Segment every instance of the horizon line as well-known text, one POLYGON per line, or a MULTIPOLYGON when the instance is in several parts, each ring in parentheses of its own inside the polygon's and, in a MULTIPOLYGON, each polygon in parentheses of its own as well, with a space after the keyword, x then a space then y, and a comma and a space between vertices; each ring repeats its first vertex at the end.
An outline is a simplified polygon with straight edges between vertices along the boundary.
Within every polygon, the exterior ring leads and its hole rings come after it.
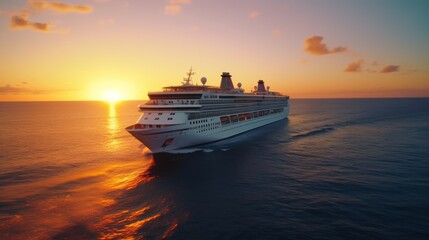
MULTIPOLYGON (((317 97, 311 98, 313 97, 305 98, 307 97, 289 98, 292 100, 337 100, 357 99, 355 100, 362 99, 422 99, 429 98, 429 96, 424 96, 426 97, 317 97)), ((109 101, 103 100, 37 100, 33 101, 29 100, 22 100, 4 101, 0 100, 0 103, 23 102, 103 102, 110 103, 109 101)), ((114 103, 138 101, 147 101, 150 99, 129 99, 125 100, 119 100, 114 103)))

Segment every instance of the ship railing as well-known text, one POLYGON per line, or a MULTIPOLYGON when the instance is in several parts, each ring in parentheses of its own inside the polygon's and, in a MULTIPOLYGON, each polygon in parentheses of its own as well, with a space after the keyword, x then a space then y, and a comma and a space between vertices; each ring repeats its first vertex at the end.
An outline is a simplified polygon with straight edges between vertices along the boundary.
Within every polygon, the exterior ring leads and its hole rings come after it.
POLYGON ((136 123, 136 124, 126 127, 126 130, 137 130, 148 129, 159 128, 170 127, 174 125, 175 124, 142 124, 136 123))
POLYGON ((150 100, 143 104, 146 105, 198 105, 200 104, 199 101, 195 100, 173 100, 175 101, 169 100, 150 100))

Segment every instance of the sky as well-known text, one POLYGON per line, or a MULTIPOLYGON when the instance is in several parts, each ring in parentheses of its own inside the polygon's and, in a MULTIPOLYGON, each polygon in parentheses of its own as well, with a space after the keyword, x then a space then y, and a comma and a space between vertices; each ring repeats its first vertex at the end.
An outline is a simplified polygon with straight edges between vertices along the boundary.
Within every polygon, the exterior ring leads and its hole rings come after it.
POLYGON ((429 28, 427 22, 428 0, 358 0, 294 0, 101 0, 0 0, 0 101, 42 101, 101 100, 113 97, 126 100, 147 99, 148 91, 159 91, 163 86, 180 85, 190 67, 196 72, 193 79, 198 85, 202 76, 208 78, 207 85, 219 86, 222 72, 230 72, 234 83, 240 82, 247 92, 251 91, 260 78, 273 90, 295 98, 359 98, 402 97, 429 97, 429 28))

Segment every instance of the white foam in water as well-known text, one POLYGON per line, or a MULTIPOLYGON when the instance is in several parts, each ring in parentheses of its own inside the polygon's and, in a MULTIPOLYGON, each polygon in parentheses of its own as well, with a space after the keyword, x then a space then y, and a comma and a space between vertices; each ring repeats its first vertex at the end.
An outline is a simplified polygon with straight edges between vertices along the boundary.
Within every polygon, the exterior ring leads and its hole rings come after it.
MULTIPOLYGON (((170 150, 166 151, 166 153, 173 154, 184 154, 193 153, 201 151, 205 153, 210 153, 216 151, 213 149, 209 149, 191 148, 186 148, 182 149, 170 150)), ((149 155, 153 154, 148 148, 144 148, 142 152, 144 156, 145 155, 149 155)), ((230 149, 222 149, 222 151, 225 151, 230 149)))
POLYGON ((167 153, 174 154, 183 154, 192 153, 196 152, 201 151, 205 153, 210 153, 216 151, 213 149, 209 149, 193 148, 185 148, 183 149, 171 150, 167 151, 167 153))
POLYGON ((198 151, 202 151, 204 149, 200 149, 196 148, 192 149, 191 148, 187 149, 186 148, 184 149, 170 150, 166 152, 173 154, 180 154, 193 153, 198 151))
MULTIPOLYGON (((142 154, 145 156, 151 155, 152 153, 148 148, 143 145, 142 154)), ((140 148, 142 148, 141 145, 140 148)))

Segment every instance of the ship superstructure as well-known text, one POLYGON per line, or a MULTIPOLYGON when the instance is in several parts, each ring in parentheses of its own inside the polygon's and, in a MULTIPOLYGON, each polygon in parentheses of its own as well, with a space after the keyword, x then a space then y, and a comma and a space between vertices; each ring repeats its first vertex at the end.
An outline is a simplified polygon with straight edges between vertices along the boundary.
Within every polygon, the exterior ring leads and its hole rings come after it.
POLYGON ((194 73, 191 68, 181 86, 172 86, 164 87, 162 92, 149 92, 149 101, 139 106, 139 111, 143 113, 135 124, 125 129, 154 153, 162 152, 214 142, 284 119, 289 115, 289 97, 276 92, 272 92, 264 84, 264 80, 259 80, 257 85, 251 93, 245 93, 239 82, 235 89, 229 72, 222 72, 220 87, 206 86, 207 78, 201 78, 202 85, 192 84, 192 77, 194 73))

